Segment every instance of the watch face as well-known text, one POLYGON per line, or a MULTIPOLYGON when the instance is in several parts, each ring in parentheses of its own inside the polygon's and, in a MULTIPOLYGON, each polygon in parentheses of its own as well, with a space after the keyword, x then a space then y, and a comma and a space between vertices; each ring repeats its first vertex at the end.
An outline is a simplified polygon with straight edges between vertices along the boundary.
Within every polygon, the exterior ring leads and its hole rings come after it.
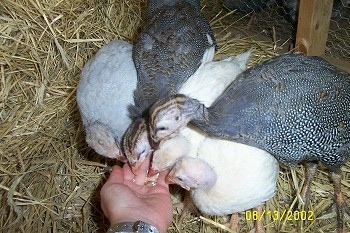
POLYGON ((124 222, 112 225, 108 230, 107 233, 114 233, 118 232, 122 233, 159 233, 159 231, 153 226, 149 224, 142 221, 138 221, 136 222, 124 222))

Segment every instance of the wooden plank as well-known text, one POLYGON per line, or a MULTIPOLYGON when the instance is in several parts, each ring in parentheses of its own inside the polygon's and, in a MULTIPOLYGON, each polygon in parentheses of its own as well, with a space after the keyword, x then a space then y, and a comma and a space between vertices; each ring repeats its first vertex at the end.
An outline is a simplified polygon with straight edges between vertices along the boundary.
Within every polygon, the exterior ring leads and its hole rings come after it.
POLYGON ((298 22, 296 40, 296 50, 307 55, 313 55, 320 56, 324 54, 328 35, 329 26, 333 4, 333 0, 300 0, 298 22))

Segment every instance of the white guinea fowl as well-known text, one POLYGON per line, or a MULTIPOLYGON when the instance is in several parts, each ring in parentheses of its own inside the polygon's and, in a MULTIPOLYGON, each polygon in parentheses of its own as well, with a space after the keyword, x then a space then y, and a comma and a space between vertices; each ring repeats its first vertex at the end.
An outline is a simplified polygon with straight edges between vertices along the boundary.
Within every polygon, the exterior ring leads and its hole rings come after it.
POLYGON ((77 101, 86 134, 86 142, 100 155, 111 158, 116 158, 122 161, 126 161, 126 159, 120 150, 120 140, 128 126, 130 125, 131 120, 128 116, 128 105, 134 103, 133 95, 137 82, 137 76, 135 67, 132 58, 132 45, 127 42, 120 40, 116 40, 110 42, 99 49, 95 56, 86 63, 83 68, 77 90, 77 101))
MULTIPOLYGON (((212 138, 207 138, 199 145, 197 157, 183 157, 178 160, 168 176, 169 180, 177 184, 190 191, 191 196, 195 205, 202 213, 221 216, 239 212, 254 208, 262 204, 273 196, 275 192, 279 169, 279 165, 276 159, 268 153, 260 149, 226 140, 220 140, 212 138)), ((263 228, 261 223, 257 223, 256 230, 261 232, 263 228)))

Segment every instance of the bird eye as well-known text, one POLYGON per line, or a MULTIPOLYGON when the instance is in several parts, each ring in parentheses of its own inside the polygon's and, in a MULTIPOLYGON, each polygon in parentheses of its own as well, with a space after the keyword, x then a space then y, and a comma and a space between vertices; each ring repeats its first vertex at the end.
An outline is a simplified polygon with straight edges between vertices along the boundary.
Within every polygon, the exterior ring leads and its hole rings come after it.
POLYGON ((102 146, 104 145, 104 142, 102 140, 98 140, 98 144, 102 146))
POLYGON ((138 154, 138 158, 139 160, 144 153, 145 153, 145 149, 144 148, 141 152, 141 153, 138 154))
POLYGON ((175 119, 177 122, 179 120, 179 116, 176 116, 175 119))
POLYGON ((158 127, 157 130, 159 131, 163 131, 168 129, 169 128, 162 126, 164 127, 158 127))

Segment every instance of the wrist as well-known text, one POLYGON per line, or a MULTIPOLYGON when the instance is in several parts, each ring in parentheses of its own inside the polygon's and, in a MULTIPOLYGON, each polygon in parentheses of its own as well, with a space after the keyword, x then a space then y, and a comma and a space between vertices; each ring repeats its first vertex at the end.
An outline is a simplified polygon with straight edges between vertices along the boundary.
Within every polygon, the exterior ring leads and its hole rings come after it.
POLYGON ((156 227, 152 225, 142 221, 137 221, 133 222, 123 222, 111 225, 107 232, 108 233, 118 233, 116 232, 123 233, 160 233, 156 227))

